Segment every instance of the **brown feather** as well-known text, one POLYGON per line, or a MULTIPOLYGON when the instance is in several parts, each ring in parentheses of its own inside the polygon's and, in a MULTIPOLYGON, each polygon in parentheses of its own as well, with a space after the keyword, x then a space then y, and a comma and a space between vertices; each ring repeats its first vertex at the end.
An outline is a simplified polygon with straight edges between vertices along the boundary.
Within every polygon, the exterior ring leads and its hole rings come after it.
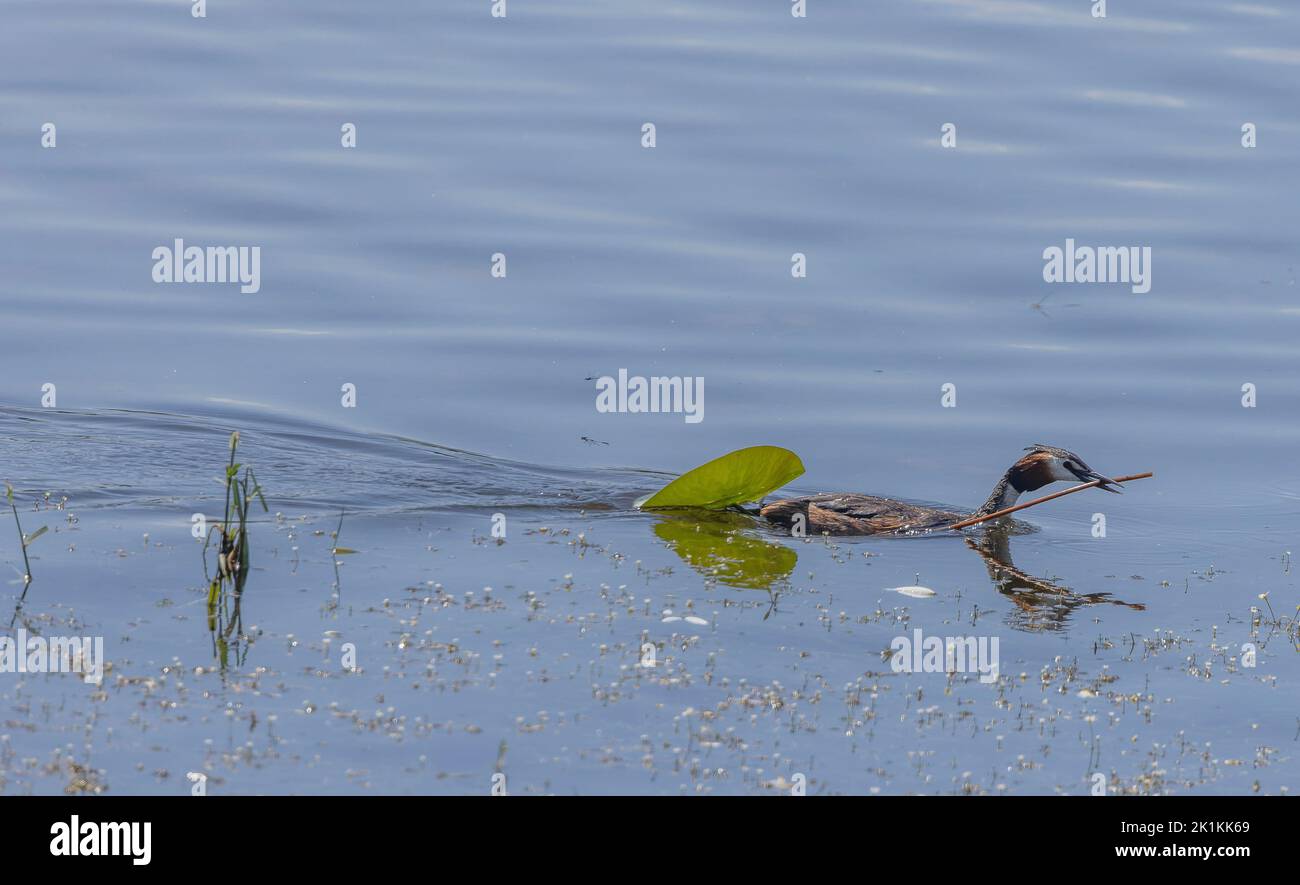
POLYGON ((1010 471, 1012 484, 1021 491, 1032 491, 1053 482, 1051 466, 1054 457, 1051 452, 1040 451, 1029 454, 1017 461, 1010 471))
POLYGON ((797 513, 804 515, 806 534, 863 535, 921 531, 941 528, 961 518, 959 514, 885 498, 855 494, 822 494, 807 497, 778 501, 763 507, 760 513, 765 519, 784 526, 793 527, 797 513))

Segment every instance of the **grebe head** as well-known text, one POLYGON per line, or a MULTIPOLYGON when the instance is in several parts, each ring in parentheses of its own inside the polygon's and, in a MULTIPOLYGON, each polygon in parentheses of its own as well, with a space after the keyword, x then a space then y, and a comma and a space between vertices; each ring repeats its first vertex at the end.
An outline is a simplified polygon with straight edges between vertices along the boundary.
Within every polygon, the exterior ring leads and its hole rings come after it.
POLYGON ((1092 470, 1076 453, 1060 448, 1039 444, 1026 448, 1027 454, 1016 461, 1001 478, 982 507, 977 511, 975 515, 987 515, 1015 504, 1020 494, 1038 489, 1053 482, 1062 481, 1087 481, 1100 480, 1102 489, 1118 493, 1119 483, 1092 470))
POLYGON ((1032 491, 1055 481, 1101 481, 1099 488, 1116 493, 1120 493, 1118 488, 1121 484, 1093 470, 1076 454, 1065 449, 1039 444, 1025 448, 1029 453, 1017 461, 1007 473, 1011 483, 1019 492, 1032 491))

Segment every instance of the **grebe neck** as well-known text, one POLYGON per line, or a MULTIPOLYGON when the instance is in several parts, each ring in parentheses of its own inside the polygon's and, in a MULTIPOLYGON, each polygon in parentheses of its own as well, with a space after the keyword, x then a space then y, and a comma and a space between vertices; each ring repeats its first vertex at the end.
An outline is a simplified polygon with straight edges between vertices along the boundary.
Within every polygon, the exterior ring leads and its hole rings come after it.
POLYGON ((979 516, 985 516, 1015 504, 1022 490, 1018 488, 1013 480, 1012 471, 1008 470, 999 481, 986 501, 974 515, 979 516))

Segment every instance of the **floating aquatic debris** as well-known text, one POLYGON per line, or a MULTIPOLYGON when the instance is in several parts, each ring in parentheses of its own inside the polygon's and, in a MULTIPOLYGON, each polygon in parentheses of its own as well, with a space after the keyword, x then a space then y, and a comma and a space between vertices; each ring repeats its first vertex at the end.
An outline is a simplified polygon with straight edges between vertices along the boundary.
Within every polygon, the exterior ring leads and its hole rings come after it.
POLYGON ((926 598, 936 596, 936 591, 927 587, 916 585, 910 585, 886 589, 914 598, 926 598))
POLYGON ((688 615, 684 617, 675 615, 672 609, 665 609, 662 614, 661 623, 671 623, 684 622, 699 626, 707 626, 709 621, 695 615, 688 615))

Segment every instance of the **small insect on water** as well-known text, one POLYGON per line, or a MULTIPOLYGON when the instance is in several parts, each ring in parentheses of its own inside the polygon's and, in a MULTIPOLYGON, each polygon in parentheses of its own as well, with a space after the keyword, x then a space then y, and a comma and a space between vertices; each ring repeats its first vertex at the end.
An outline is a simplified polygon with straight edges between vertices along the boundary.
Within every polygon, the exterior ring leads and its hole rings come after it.
MULTIPOLYGON (((1051 314, 1044 308, 1051 297, 1052 293, 1049 292, 1048 295, 1044 296, 1040 301, 1029 304, 1031 309, 1037 312, 1046 319, 1051 319, 1051 314)), ((1067 308, 1071 308, 1078 307, 1078 304, 1070 303, 1061 306, 1067 308)))

